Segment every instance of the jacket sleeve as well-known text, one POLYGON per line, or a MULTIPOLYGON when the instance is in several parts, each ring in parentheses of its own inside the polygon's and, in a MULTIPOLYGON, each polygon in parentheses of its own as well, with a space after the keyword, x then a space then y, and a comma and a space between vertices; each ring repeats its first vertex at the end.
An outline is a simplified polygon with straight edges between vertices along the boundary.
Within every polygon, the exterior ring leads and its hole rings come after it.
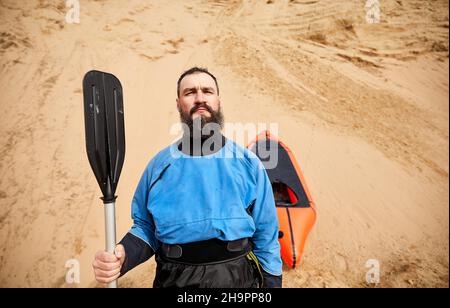
POLYGON ((124 247, 125 251, 125 259, 120 271, 120 276, 122 276, 130 270, 142 263, 148 260, 155 253, 151 247, 145 242, 139 238, 128 232, 120 242, 124 247))
POLYGON ((152 173, 154 162, 153 159, 147 167, 141 178, 133 198, 131 208, 131 214, 133 222, 133 225, 129 231, 131 234, 145 242, 153 251, 157 251, 159 247, 159 243, 155 236, 155 227, 153 218, 147 208, 150 186, 152 178, 152 173))
POLYGON ((280 253, 280 247, 278 239, 279 228, 278 221, 272 188, 270 181, 264 168, 261 162, 257 160, 258 164, 256 169, 256 195, 251 212, 255 225, 255 232, 252 239, 254 248, 253 250, 259 261, 264 271, 273 276, 281 276, 282 272, 282 263, 280 253))

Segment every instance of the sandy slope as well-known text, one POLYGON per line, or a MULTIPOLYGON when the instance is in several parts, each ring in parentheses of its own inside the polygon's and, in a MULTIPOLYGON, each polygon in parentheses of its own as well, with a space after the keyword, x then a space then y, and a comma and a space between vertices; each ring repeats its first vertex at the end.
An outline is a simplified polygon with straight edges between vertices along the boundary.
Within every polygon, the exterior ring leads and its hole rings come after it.
MULTIPOLYGON (((207 66, 219 79, 226 122, 279 123, 278 135, 294 150, 318 206, 318 221, 309 239, 300 269, 284 271, 284 285, 290 287, 346 287, 365 286, 366 260, 375 258, 381 263, 381 287, 448 287, 448 204, 448 107, 448 1, 382 1, 380 24, 366 24, 363 1, 233 0, 229 1, 81 1, 81 24, 66 24, 64 18, 66 9, 63 1, 26 1, 0 0, 0 6, 0 135, 0 286, 74 287, 65 283, 66 261, 75 257, 81 265, 81 286, 96 286, 90 266, 94 252, 103 247, 103 212, 98 189, 85 155, 81 81, 85 72, 93 68, 112 72, 120 78, 124 88, 127 143, 126 159, 117 194, 118 236, 122 236, 130 226, 130 201, 141 172, 151 157, 175 138, 169 131, 178 120, 175 104, 175 84, 179 74, 192 65, 207 66)), ((155 265, 152 260, 127 274, 120 282, 122 286, 151 287, 155 265)))

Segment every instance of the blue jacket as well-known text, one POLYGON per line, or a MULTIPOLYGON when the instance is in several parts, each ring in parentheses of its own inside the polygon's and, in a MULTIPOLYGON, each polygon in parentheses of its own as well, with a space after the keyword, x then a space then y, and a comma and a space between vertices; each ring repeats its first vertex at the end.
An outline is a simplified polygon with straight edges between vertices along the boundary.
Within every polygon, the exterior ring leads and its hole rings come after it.
POLYGON ((227 139, 221 150, 213 154, 202 156, 190 156, 179 151, 175 143, 162 150, 149 163, 138 185, 132 203, 132 216, 134 223, 130 232, 144 241, 156 252, 161 243, 180 244, 217 238, 226 242, 247 237, 252 239, 255 254, 264 270, 273 275, 282 275, 282 264, 278 239, 278 223, 271 184, 262 163, 252 152, 227 139))

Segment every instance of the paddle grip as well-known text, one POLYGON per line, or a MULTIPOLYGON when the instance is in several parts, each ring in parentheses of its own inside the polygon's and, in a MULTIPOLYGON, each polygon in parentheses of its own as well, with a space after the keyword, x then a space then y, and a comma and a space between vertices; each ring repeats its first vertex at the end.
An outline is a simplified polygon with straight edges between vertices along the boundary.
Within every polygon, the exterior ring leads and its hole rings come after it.
MULTIPOLYGON (((106 251, 114 254, 116 243, 116 234, 115 211, 115 202, 104 203, 105 223, 105 229, 106 251)), ((116 280, 108 284, 108 288, 117 288, 117 280, 116 280)))

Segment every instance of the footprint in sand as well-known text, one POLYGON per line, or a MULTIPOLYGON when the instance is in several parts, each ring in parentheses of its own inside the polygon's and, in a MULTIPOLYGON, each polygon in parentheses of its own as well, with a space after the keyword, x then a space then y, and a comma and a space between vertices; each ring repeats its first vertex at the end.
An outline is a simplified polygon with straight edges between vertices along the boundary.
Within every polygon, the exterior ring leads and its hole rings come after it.
POLYGON ((167 50, 167 52, 172 54, 176 54, 179 52, 179 48, 182 43, 184 43, 184 38, 180 38, 178 39, 170 39, 165 41, 160 44, 164 45, 168 45, 173 49, 167 50))
POLYGON ((126 23, 135 23, 135 20, 128 18, 124 18, 118 21, 118 22, 114 24, 114 26, 118 26, 126 23))
POLYGON ((29 48, 33 46, 30 42, 28 37, 22 37, 24 38, 19 37, 14 34, 6 32, 0 32, 0 52, 2 53, 11 48, 18 48, 21 46, 29 48))
POLYGON ((151 56, 144 54, 143 55, 142 53, 138 55, 140 56, 151 61, 155 61, 160 59, 164 56, 151 56))
POLYGON ((149 9, 150 9, 150 7, 146 5, 145 6, 138 8, 134 9, 134 10, 129 12, 131 16, 132 15, 135 15, 139 13, 141 13, 149 9))

